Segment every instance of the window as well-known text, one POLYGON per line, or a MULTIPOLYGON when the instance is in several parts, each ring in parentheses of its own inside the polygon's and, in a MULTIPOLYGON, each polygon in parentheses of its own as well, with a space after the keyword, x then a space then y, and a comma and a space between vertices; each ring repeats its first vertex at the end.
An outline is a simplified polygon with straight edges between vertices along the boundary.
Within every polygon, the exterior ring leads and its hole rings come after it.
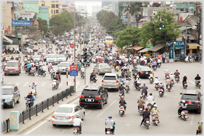
POLYGON ((182 9, 181 7, 180 11, 184 11, 183 7, 182 9))
POLYGON ((57 11, 56 9, 56 13, 59 13, 58 9, 57 11))
POLYGON ((44 4, 41 4, 41 6, 44 6, 44 4))
POLYGON ((56 4, 56 8, 59 8, 58 5, 59 4, 56 4))
POLYGON ((75 107, 75 112, 79 111, 79 108, 77 107, 75 107))
POLYGON ((55 4, 51 4, 51 7, 54 8, 55 8, 55 4))
POLYGON ((55 15, 55 11, 54 9, 54 13, 55 15))
POLYGON ((53 14, 53 10, 51 10, 51 14, 53 14))

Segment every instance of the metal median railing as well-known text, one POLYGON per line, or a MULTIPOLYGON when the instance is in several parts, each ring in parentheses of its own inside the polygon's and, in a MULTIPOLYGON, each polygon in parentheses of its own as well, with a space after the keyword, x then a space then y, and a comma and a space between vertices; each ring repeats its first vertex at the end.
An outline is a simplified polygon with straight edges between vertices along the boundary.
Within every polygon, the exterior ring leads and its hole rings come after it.
MULTIPOLYGON (((19 119, 19 123, 23 123, 24 125, 24 121, 28 119, 32 119, 30 118, 35 115, 38 116, 39 111, 40 112, 44 112, 43 110, 47 108, 48 110, 50 105, 55 106, 53 105, 57 102, 58 104, 60 100, 62 100, 62 102, 65 97, 67 98, 69 94, 70 96, 72 92, 72 90, 71 89, 67 89, 63 91, 55 95, 54 95, 46 100, 42 101, 42 102, 35 105, 31 108, 27 110, 24 110, 21 114, 20 112, 19 119)), ((10 122, 9 117, 8 119, 2 122, 2 132, 9 132, 10 128, 10 122)))

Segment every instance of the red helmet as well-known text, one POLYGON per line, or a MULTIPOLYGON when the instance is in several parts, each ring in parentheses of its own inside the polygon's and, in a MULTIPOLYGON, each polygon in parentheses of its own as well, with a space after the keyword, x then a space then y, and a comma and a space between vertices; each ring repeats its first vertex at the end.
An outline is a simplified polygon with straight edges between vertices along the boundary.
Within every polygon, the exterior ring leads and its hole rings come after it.
POLYGON ((148 107, 144 108, 147 110, 148 110, 148 107))
POLYGON ((124 99, 123 95, 121 98, 122 99, 124 99))
POLYGON ((35 84, 35 82, 32 83, 35 84))

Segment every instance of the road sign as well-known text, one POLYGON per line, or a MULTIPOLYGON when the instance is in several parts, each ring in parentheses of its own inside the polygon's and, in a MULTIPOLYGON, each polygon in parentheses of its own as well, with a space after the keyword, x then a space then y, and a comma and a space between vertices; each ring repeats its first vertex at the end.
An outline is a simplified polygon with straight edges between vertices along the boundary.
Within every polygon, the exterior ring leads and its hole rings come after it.
POLYGON ((86 38, 87 37, 90 35, 87 33, 84 34, 86 38))
POLYGON ((70 76, 78 76, 78 71, 77 70, 74 70, 70 71, 70 76))
POLYGON ((73 48, 74 48, 74 44, 71 44, 70 47, 73 48))
POLYGON ((70 65, 70 71, 74 70, 78 70, 78 65, 70 65))

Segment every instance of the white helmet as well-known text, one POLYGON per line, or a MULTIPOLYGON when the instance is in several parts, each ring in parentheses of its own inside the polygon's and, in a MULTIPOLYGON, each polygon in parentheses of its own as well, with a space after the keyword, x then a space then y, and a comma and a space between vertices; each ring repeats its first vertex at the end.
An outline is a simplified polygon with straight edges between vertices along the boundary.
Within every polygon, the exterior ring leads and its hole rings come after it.
POLYGON ((186 76, 186 74, 183 75, 186 76))

